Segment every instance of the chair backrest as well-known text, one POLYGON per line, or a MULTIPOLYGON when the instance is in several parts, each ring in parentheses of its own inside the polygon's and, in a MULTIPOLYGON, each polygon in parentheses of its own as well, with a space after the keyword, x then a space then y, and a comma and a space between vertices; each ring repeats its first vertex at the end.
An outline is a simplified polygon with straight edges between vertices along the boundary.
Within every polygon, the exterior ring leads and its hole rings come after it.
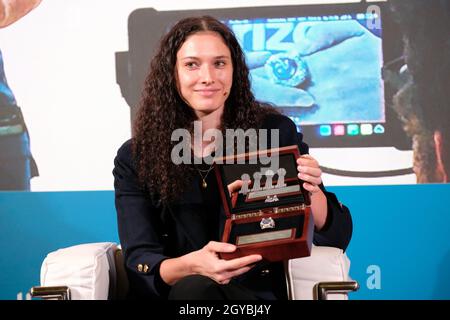
POLYGON ((114 278, 115 286, 115 290, 114 294, 109 299, 116 299, 121 300, 126 299, 127 294, 129 286, 128 281, 127 275, 125 269, 123 253, 119 245, 116 249, 114 253, 116 269, 115 280, 114 278))

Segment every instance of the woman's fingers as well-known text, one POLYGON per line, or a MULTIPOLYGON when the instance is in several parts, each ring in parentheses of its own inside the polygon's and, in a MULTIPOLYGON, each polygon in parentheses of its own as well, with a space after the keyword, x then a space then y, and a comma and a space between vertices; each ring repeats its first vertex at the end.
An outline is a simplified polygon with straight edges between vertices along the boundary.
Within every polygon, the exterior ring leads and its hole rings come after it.
POLYGON ((250 255, 225 261, 226 260, 222 260, 224 261, 223 266, 225 270, 230 270, 230 271, 239 269, 256 263, 263 259, 261 255, 254 254, 256 255, 250 255))
POLYGON ((228 185, 228 190, 230 195, 234 192, 240 190, 243 184, 243 180, 235 180, 235 181, 228 185))
POLYGON ((319 167, 317 160, 310 155, 308 154, 303 154, 305 155, 301 155, 297 160, 297 165, 309 167, 319 167))
POLYGON ((306 190, 313 193, 317 192, 321 189, 317 186, 322 183, 322 172, 317 161, 310 155, 306 154, 298 158, 297 161, 298 178, 305 182, 303 185, 306 190))
POLYGON ((226 271, 222 273, 219 275, 218 276, 216 280, 217 282, 222 284, 226 284, 230 282, 232 278, 236 277, 247 272, 253 268, 255 266, 253 265, 249 265, 251 266, 247 266, 231 271, 226 271))
POLYGON ((236 246, 232 244, 223 242, 210 241, 205 247, 208 251, 215 252, 233 252, 236 250, 236 246))
POLYGON ((311 193, 315 193, 320 191, 320 187, 317 185, 313 185, 309 183, 305 182, 306 183, 303 183, 304 190, 305 189, 311 193))
POLYGON ((301 171, 301 172, 298 173, 298 178, 304 181, 314 185, 318 185, 322 183, 321 175, 320 173, 317 175, 308 174, 301 171))

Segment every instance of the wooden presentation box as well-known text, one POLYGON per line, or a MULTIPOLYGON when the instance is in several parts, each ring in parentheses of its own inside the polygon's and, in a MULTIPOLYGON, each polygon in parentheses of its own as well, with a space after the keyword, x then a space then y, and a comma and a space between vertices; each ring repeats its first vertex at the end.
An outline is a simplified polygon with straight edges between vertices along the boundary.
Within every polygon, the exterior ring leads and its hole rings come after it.
POLYGON ((222 241, 237 245, 237 251, 230 253, 220 253, 222 259, 231 259, 252 254, 261 254, 266 261, 277 261, 309 256, 311 252, 311 248, 314 230, 314 223, 310 208, 310 201, 309 192, 303 188, 303 182, 297 176, 297 165, 296 160, 300 155, 298 147, 294 145, 280 148, 248 153, 216 159, 215 170, 225 212, 227 216, 222 241), (228 186, 237 180, 242 180, 242 187, 231 194, 228 190, 228 186))

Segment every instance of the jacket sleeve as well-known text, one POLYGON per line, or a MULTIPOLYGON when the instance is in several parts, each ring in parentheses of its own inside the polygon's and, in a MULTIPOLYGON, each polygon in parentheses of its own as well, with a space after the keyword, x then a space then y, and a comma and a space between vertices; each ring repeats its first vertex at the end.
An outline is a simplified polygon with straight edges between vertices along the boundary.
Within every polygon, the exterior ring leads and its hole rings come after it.
POLYGON ((164 296, 169 287, 162 280, 159 275, 159 266, 163 259, 169 258, 164 255, 162 227, 160 216, 160 209, 145 192, 138 181, 131 150, 131 139, 119 149, 115 159, 113 172, 115 193, 115 204, 117 213, 119 237, 124 255, 125 265, 131 291, 140 296, 152 296, 156 298, 164 296))
MULTIPOLYGON (((349 244, 352 234, 353 227, 352 220, 349 209, 344 205, 339 202, 335 194, 327 191, 321 183, 320 187, 327 199, 327 205, 328 209, 326 222, 320 231, 315 230, 313 241, 314 245, 336 247, 345 250, 349 244)), ((304 142, 302 133, 297 132, 296 126, 288 117, 280 115, 270 115, 263 125, 269 129, 279 129, 279 143, 280 147, 298 144, 300 154, 306 154, 310 151, 308 145, 304 142)))

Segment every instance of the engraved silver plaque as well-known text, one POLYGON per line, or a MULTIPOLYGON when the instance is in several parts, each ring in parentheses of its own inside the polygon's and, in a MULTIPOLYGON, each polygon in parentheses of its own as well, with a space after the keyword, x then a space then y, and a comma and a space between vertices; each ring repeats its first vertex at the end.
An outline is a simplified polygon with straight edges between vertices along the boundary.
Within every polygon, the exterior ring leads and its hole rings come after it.
POLYGON ((242 245, 255 243, 262 242, 277 240, 288 239, 292 238, 293 233, 295 232, 295 228, 291 229, 287 229, 283 230, 266 232, 262 233, 242 236, 237 237, 237 245, 242 245))
POLYGON ((248 195, 248 200, 251 200, 259 198, 265 198, 268 196, 282 195, 284 194, 291 193, 300 192, 300 185, 291 185, 293 186, 289 186, 281 188, 276 188, 265 190, 250 192, 248 195))

